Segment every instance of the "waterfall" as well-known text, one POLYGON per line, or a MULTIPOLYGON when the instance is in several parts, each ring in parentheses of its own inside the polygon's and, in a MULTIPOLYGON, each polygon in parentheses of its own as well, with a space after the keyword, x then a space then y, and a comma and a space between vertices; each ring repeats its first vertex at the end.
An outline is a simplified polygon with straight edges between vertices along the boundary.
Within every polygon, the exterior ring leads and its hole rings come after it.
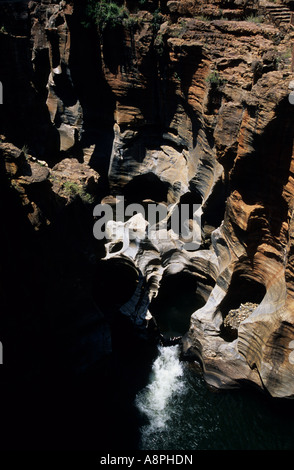
POLYGON ((151 438, 154 433, 164 431, 168 422, 172 417, 175 410, 173 406, 174 399, 185 392, 184 385, 182 380, 183 372, 183 367, 179 359, 179 345, 165 347, 159 347, 159 354, 153 364, 149 384, 136 396, 136 405, 142 415, 148 418, 148 424, 142 428, 142 440, 144 441, 151 438))

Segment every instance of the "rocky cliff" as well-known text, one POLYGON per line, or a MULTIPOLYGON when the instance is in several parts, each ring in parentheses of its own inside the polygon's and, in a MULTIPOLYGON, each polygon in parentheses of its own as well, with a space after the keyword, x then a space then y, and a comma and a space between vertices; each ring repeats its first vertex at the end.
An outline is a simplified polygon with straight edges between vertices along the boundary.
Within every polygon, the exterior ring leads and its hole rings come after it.
MULTIPOLYGON (((7 271, 2 296, 9 308, 15 269, 23 281, 22 266, 34 262, 36 267, 18 288, 26 300, 28 290, 33 284, 39 307, 48 297, 44 322, 50 323, 59 288, 63 302, 56 317, 66 325, 69 320, 62 310, 67 301, 91 304, 91 321, 96 325, 101 356, 110 350, 109 322, 117 316, 130 319, 140 334, 156 323, 161 335, 168 341, 172 335, 181 337, 183 359, 200 362, 206 382, 220 389, 252 384, 276 397, 294 397, 293 162, 294 108, 288 99, 294 78, 291 59, 294 31, 289 22, 291 3, 275 4, 276 8, 286 8, 285 15, 272 11, 272 2, 244 1, 133 1, 117 2, 115 22, 109 12, 103 15, 89 3, 88 10, 78 2, 1 2, 1 80, 4 92, 1 108, 2 198, 7 229, 3 242, 3 272, 7 271), (145 238, 146 220, 141 216, 121 221, 122 238, 109 236, 106 246, 94 239, 92 211, 96 203, 114 203, 123 195, 127 204, 160 204, 171 211, 187 203, 191 209, 190 224, 194 222, 193 206, 197 207, 201 217, 200 246, 186 250, 183 235, 159 224, 145 238)), ((34 304, 33 322, 36 315, 36 302, 30 298, 28 312, 34 304)), ((79 312, 77 323, 85 321, 79 312)), ((94 363, 100 354, 94 353, 94 363)))

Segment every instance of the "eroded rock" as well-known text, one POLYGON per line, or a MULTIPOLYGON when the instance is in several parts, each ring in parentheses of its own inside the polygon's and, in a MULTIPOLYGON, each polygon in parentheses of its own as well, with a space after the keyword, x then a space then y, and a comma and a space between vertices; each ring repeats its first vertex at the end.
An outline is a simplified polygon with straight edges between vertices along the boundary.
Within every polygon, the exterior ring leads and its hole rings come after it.
MULTIPOLYGON (((98 193, 98 174, 103 174, 105 203, 124 195, 126 203, 155 204, 177 207, 184 203, 201 205, 201 242, 197 249, 187 250, 179 234, 159 225, 148 235, 148 219, 140 216, 109 225, 105 262, 122 263, 122 270, 132 277, 131 288, 124 294, 126 282, 114 307, 142 328, 150 321, 155 301, 164 290, 187 282, 198 296, 199 304, 192 313, 190 327, 182 339, 183 357, 200 361, 207 383, 221 388, 238 387, 247 382, 266 390, 273 396, 294 397, 293 340, 294 319, 293 296, 293 107, 288 99, 293 82, 289 49, 293 36, 290 25, 279 26, 268 18, 262 23, 248 21, 248 16, 260 14, 255 2, 235 2, 168 2, 164 13, 155 18, 153 2, 148 2, 146 11, 132 12, 135 28, 126 22, 113 30, 106 28, 98 33, 93 26, 91 40, 79 23, 80 4, 67 2, 31 2, 25 17, 31 19, 31 28, 22 20, 20 30, 0 33, 0 42, 12 53, 14 68, 19 62, 23 71, 17 82, 23 85, 8 114, 3 133, 11 136, 17 126, 16 148, 2 142, 6 171, 15 187, 33 225, 39 228, 51 223, 56 207, 67 206, 79 196, 98 193), (43 194, 48 196, 54 208, 47 212, 43 194), (14 112, 18 96, 26 96, 20 102, 21 113, 14 112), (27 108, 34 111, 36 126, 32 126, 27 108), (28 134, 28 152, 20 151, 28 134), (227 326, 233 327, 234 336, 226 336, 227 326), (70 61, 70 52, 79 65, 70 61), (114 238, 113 228, 120 234, 114 238), (27 37, 33 38, 29 47, 27 37)), ((13 75, 4 59, 3 66, 6 87, 13 75)))

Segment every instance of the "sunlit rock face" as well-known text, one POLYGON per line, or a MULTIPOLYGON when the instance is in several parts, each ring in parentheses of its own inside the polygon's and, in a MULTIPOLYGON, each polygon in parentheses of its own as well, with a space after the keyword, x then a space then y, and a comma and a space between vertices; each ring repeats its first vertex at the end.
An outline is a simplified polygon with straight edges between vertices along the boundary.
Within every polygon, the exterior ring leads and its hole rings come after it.
MULTIPOLYGON (((263 14, 254 2, 195 1, 148 2, 138 10, 137 2, 125 1, 129 16, 121 25, 98 32, 96 26, 86 30, 81 24, 82 8, 80 2, 30 2, 21 15, 16 11, 18 31, 1 32, 0 40, 12 53, 14 68, 20 62, 30 74, 22 73, 17 82, 25 92, 21 108, 33 110, 27 122, 15 103, 3 128, 6 171, 22 191, 22 198, 30 202, 26 189, 37 179, 57 205, 71 203, 71 190, 83 197, 89 193, 104 205, 115 207, 119 197, 124 197, 125 207, 138 204, 144 209, 143 214, 126 214, 119 220, 109 220, 104 254, 92 253, 98 263, 96 299, 107 310, 116 309, 143 330, 154 318, 164 338, 182 337, 182 358, 200 361, 205 379, 211 385, 222 388, 235 387, 251 383, 277 397, 294 397, 293 264, 293 126, 294 108, 288 98, 293 78, 289 46, 293 40, 293 29, 285 23, 282 28, 270 21, 258 22, 247 21, 249 16, 263 14), (188 224, 197 234, 197 244, 188 248, 182 232, 171 226, 171 215, 185 204, 189 207, 188 224), (158 204, 166 210, 166 217, 157 224, 150 224, 147 208, 158 204), (118 295, 107 304, 105 293, 111 284, 118 295), (29 146, 28 157, 20 150, 25 143, 29 146), (13 130, 16 116, 20 124, 15 135, 13 130), (21 169, 30 167, 30 176, 21 169), (72 185, 64 185, 68 177, 72 185)), ((46 206, 34 202, 35 217, 30 213, 32 223, 40 229, 53 220, 55 211, 50 204, 50 217, 46 215, 46 206)), ((14 76, 6 64, 3 85, 14 76)))
MULTIPOLYGON (((288 64, 277 65, 275 55, 282 47, 283 40, 275 46, 275 37, 282 33, 271 24, 258 25, 243 21, 206 21, 187 18, 172 25, 163 22, 154 42, 155 49, 161 40, 164 44, 164 60, 168 65, 163 75, 161 55, 151 67, 150 47, 152 36, 147 23, 136 33, 131 56, 136 57, 131 73, 120 63, 113 74, 105 62, 105 76, 116 97, 114 140, 109 171, 110 188, 114 193, 123 193, 130 202, 148 200, 169 204, 183 202, 183 196, 191 195, 202 206, 202 244, 197 250, 190 252, 183 250, 172 241, 155 245, 151 242, 137 243, 135 251, 122 251, 118 256, 130 256, 144 275, 150 294, 144 312, 153 311, 159 325, 161 320, 152 296, 154 292, 160 292, 168 283, 177 273, 188 273, 196 280, 191 288, 201 299, 192 315, 190 329, 183 338, 183 357, 200 360, 207 382, 216 387, 236 387, 249 382, 266 389, 274 396, 291 396, 294 390, 291 339, 293 324, 291 309, 292 299, 289 278, 291 218, 293 201, 290 195, 293 142, 292 109, 288 99, 291 76, 288 64), (241 309, 247 302, 253 306, 247 316, 231 329, 225 320, 231 311, 241 309), (279 367, 275 366, 277 354, 280 358, 279 367), (217 71, 215 84, 211 71, 217 71)), ((122 308, 125 314, 132 302, 122 308)), ((184 333, 168 327, 166 331, 184 333)), ((179 295, 183 286, 178 281, 179 295)))

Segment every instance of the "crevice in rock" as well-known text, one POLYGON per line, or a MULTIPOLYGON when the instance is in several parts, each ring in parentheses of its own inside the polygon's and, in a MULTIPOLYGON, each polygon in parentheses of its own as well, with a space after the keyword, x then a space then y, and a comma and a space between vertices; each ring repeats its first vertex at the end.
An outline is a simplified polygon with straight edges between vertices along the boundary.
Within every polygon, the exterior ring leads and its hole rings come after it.
POLYGON ((150 199, 153 201, 158 202, 167 201, 167 195, 169 186, 170 185, 166 182, 161 181, 159 177, 151 172, 136 176, 128 183, 124 186, 123 190, 123 194, 126 198, 128 202, 140 202, 146 199, 150 199))
POLYGON ((138 270, 130 260, 124 257, 108 259, 106 260, 102 260, 97 263, 95 270, 93 281, 93 296, 98 306, 106 313, 110 314, 116 311, 132 297, 137 287, 139 276, 138 270))
POLYGON ((205 203, 202 207, 203 213, 202 217, 203 237, 203 245, 205 248, 209 248, 211 244, 211 235, 214 230, 219 227, 224 219, 225 215, 226 205, 226 199, 228 195, 228 188, 221 177, 215 184, 210 195, 205 203))
POLYGON ((61 60, 59 46, 59 35, 57 30, 55 29, 48 29, 47 31, 47 35, 51 48, 51 65, 53 69, 57 68, 60 64, 61 60))

